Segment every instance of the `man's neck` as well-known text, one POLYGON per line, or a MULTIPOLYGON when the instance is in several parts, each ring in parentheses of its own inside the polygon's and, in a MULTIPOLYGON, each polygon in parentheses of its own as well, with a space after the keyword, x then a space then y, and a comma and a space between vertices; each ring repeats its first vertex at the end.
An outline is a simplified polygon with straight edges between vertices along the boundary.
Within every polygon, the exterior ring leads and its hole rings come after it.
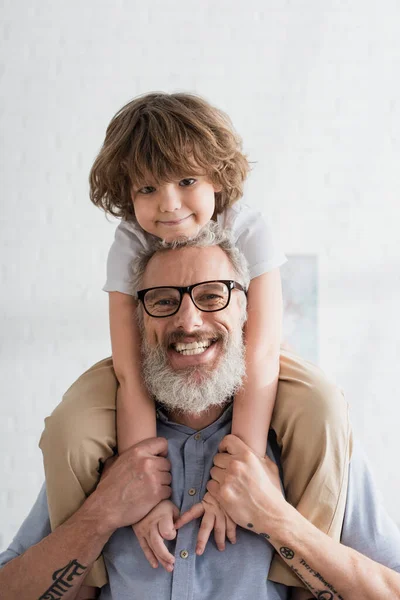
POLYGON ((208 426, 217 420, 226 408, 226 406, 218 406, 214 407, 211 407, 208 411, 204 412, 199 415, 195 415, 171 410, 171 411, 166 410, 169 420, 179 424, 181 424, 196 430, 201 430, 208 426))

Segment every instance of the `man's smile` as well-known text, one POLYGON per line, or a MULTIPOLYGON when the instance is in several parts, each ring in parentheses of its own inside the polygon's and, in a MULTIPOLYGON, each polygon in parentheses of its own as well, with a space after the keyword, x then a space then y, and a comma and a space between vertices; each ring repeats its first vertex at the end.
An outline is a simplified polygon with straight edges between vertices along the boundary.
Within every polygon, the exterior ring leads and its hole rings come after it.
POLYGON ((170 343, 167 352, 171 367, 176 370, 203 365, 208 366, 214 363, 221 351, 221 346, 223 343, 221 336, 215 336, 193 341, 182 341, 170 343))
POLYGON ((185 355, 194 355, 203 353, 212 343, 217 340, 210 339, 199 342, 195 341, 190 343, 176 343, 171 346, 178 352, 185 355))

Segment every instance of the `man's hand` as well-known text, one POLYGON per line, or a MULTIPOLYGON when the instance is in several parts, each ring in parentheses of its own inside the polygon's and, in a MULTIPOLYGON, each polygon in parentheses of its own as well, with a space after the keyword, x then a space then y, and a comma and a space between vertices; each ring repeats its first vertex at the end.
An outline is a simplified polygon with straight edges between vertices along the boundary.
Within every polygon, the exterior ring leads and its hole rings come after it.
POLYGON ((221 507, 215 497, 214 498, 208 491, 201 502, 196 504, 178 518, 175 525, 177 529, 197 518, 203 517, 197 539, 196 552, 197 556, 203 554, 206 545, 210 536, 212 530, 214 530, 214 537, 217 548, 222 552, 225 548, 225 541, 226 536, 232 544, 236 543, 236 525, 221 507))
POLYGON ((171 493, 171 485, 170 462, 166 457, 167 453, 167 440, 163 438, 152 438, 143 441, 130 448, 115 459, 110 459, 111 465, 105 469, 96 489, 86 502, 94 510, 99 509, 105 530, 111 533, 118 528, 135 524, 142 519, 160 502, 170 497, 171 493))
POLYGON ((263 527, 261 523, 269 519, 278 519, 287 503, 282 495, 280 484, 278 468, 268 457, 259 457, 242 441, 234 435, 228 435, 221 442, 219 446, 219 452, 214 458, 214 466, 211 470, 211 479, 206 486, 210 493, 220 504, 233 521, 243 527, 261 534, 263 527))

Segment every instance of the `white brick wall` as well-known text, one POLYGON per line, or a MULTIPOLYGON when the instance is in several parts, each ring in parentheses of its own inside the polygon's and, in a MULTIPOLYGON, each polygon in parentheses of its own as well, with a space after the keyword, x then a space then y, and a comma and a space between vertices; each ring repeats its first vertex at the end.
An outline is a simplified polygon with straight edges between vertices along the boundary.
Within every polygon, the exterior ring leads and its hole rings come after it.
POLYGON ((269 212, 288 253, 317 253, 320 258, 320 362, 345 388, 352 407, 355 428, 368 450, 390 513, 400 522, 398 453, 399 394, 396 379, 400 354, 400 297, 398 219, 400 136, 399 74, 400 60, 400 10, 397 0, 318 0, 181 1, 51 1, 3 0, 0 69, 1 84, 0 119, 3 158, 1 162, 0 432, 0 548, 8 542, 33 501, 42 480, 41 458, 37 445, 44 417, 83 369, 109 353, 106 295, 102 291, 106 254, 115 228, 88 201, 87 175, 111 115, 131 97, 150 90, 190 90, 203 94, 230 114, 245 141, 245 147, 256 164, 247 188, 249 201, 269 212))

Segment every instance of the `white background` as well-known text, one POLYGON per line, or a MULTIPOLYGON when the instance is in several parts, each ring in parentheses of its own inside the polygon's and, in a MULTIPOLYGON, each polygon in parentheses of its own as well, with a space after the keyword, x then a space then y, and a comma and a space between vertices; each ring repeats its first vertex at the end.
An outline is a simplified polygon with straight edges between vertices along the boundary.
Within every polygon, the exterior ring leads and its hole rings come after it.
POLYGON ((154 90, 198 92, 229 113, 255 166, 245 195, 250 203, 268 212, 288 254, 318 254, 320 363, 345 389, 352 408, 354 428, 367 449, 391 515, 399 522, 399 394, 397 383, 400 354, 400 246, 399 241, 400 77, 400 10, 398 0, 252 0, 152 1, 2 0, 0 34, 1 219, 0 324, 0 548, 8 543, 33 501, 42 480, 41 456, 37 444, 44 418, 59 401, 63 392, 84 369, 109 353, 106 293, 102 292, 106 257, 115 227, 89 202, 87 176, 111 116, 134 95, 154 90))

